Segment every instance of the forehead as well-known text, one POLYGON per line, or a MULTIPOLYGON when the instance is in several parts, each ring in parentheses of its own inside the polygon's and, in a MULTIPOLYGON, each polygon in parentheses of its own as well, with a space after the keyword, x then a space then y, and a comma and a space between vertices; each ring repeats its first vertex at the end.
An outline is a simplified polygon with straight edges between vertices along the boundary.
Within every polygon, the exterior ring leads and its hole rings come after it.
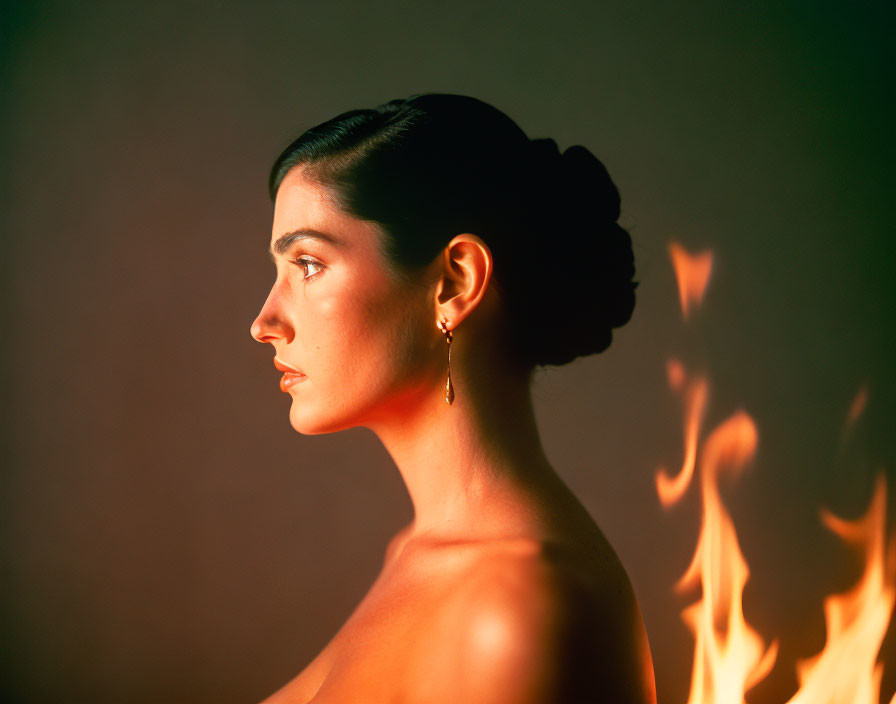
POLYGON ((378 244, 380 235, 379 227, 374 223, 357 219, 341 211, 325 187, 305 177, 303 167, 299 166, 290 171, 283 180, 277 193, 275 202, 271 241, 272 245, 282 234, 301 229, 313 229, 329 234, 348 245, 373 248, 378 244))

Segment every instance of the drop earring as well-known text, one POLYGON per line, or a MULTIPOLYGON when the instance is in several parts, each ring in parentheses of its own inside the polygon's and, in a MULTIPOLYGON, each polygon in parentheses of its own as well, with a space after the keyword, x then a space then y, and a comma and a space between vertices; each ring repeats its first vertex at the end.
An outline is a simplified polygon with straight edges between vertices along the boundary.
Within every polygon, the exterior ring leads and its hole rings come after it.
POLYGON ((443 317, 437 324, 438 328, 445 336, 448 347, 448 370, 445 391, 445 400, 448 405, 452 404, 455 396, 451 378, 450 362, 451 360, 451 344, 453 337, 452 331, 448 329, 448 319, 443 317))

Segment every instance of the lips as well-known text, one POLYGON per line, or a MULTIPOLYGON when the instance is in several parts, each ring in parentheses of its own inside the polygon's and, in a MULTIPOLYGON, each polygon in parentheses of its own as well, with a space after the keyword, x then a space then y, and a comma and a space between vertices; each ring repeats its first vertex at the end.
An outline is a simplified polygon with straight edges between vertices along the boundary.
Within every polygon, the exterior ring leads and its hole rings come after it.
POLYGON ((275 357, 274 362, 275 368, 284 373, 279 385, 281 390, 285 392, 295 384, 301 382, 307 378, 305 374, 298 370, 283 363, 275 357))
POLYGON ((291 374, 295 374, 304 375, 301 371, 283 363, 275 357, 274 360, 274 365, 277 370, 287 373, 291 374))

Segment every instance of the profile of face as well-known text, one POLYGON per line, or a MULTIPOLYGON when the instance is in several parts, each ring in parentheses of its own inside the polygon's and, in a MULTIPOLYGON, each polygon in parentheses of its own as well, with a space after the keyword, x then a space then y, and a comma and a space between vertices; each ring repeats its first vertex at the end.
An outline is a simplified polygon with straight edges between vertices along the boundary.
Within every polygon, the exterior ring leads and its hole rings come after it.
POLYGON ((250 331, 255 340, 273 345, 276 361, 301 373, 286 376, 280 387, 291 396, 290 425, 302 434, 328 433, 356 426, 369 426, 406 414, 410 405, 422 403, 438 385, 444 361, 432 305, 432 290, 425 270, 409 278, 397 276, 382 253, 382 231, 377 224, 357 219, 339 210, 323 185, 305 177, 301 165, 288 172, 276 195, 270 248, 276 268, 276 279, 250 331))

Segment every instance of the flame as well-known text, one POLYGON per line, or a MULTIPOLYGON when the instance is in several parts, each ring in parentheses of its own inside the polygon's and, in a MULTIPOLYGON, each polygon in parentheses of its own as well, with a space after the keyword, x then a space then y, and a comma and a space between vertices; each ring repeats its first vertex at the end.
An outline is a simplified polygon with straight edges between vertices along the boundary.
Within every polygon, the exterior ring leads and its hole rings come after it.
POLYGON ((685 456, 679 473, 673 478, 669 476, 664 468, 660 467, 655 476, 656 487, 661 504, 667 508, 679 501, 689 485, 694 471, 700 427, 702 423, 708 392, 707 383, 705 377, 697 377, 689 383, 683 365, 676 360, 670 360, 667 369, 670 387, 674 390, 684 390, 685 421, 684 430, 684 438, 685 456))
MULTIPOLYGON (((682 611, 682 618, 693 634, 695 646, 688 704, 745 704, 745 693, 765 678, 773 668, 778 652, 777 639, 766 647, 761 636, 745 622, 742 606, 743 591, 751 573, 741 552, 734 525, 721 500, 717 483, 723 471, 738 475, 754 455, 759 436, 751 416, 740 410, 716 428, 700 449, 700 435, 708 394, 708 380, 703 376, 689 377, 682 362, 672 358, 666 365, 669 387, 682 395, 684 408, 684 460, 675 478, 662 467, 654 475, 659 499, 665 509, 678 503, 691 483, 698 460, 703 516, 697 547, 689 566, 674 588, 681 594, 700 589, 700 599, 682 611)), ((865 556, 865 569, 859 582, 848 592, 828 597, 823 603, 827 637, 821 653, 797 663, 799 690, 787 704, 878 704, 884 664, 875 663, 896 601, 896 530, 886 541, 886 489, 883 473, 877 479, 871 504, 863 517, 849 522, 822 510, 822 522, 844 541, 858 546, 865 556)), ((690 304, 700 304, 712 269, 712 251, 691 255, 674 241, 668 244, 677 279, 683 316, 687 321, 690 304)), ((868 390, 863 384, 853 400, 844 423, 844 437, 850 432, 867 406, 868 390)), ((896 704, 896 693, 889 703, 896 704)))
POLYGON ((672 241, 668 246, 675 272, 679 291, 681 307, 684 318, 688 319, 691 303, 700 305, 711 273, 713 258, 712 252, 708 250, 697 254, 692 254, 686 251, 679 243, 672 241))
POLYGON ((863 384, 857 392, 851 403, 844 423, 843 436, 848 435, 858 420, 864 412, 868 402, 868 386, 863 384))
POLYGON ((701 600, 683 610, 682 617, 695 637, 695 653, 688 704, 743 704, 745 692, 763 679, 771 670, 777 656, 777 641, 766 648, 762 639, 745 621, 742 609, 742 594, 749 575, 749 569, 740 549, 733 523, 719 496, 718 479, 723 470, 738 474, 753 456, 757 443, 757 431, 750 416, 739 411, 715 429, 706 440, 700 459, 701 492, 703 503, 703 521, 697 548, 689 566, 675 587, 678 592, 688 592, 699 586, 702 590, 701 600))
POLYGON ((796 663, 800 689, 787 704, 877 704, 880 697, 880 685, 884 664, 875 662, 889 623, 896 599, 896 530, 886 541, 886 483, 881 473, 877 478, 871 502, 865 514, 855 521, 843 520, 826 511, 822 511, 822 522, 845 542, 855 544, 865 556, 864 572, 854 587, 845 593, 828 597, 823 603, 826 628, 826 644, 817 656, 796 663))

